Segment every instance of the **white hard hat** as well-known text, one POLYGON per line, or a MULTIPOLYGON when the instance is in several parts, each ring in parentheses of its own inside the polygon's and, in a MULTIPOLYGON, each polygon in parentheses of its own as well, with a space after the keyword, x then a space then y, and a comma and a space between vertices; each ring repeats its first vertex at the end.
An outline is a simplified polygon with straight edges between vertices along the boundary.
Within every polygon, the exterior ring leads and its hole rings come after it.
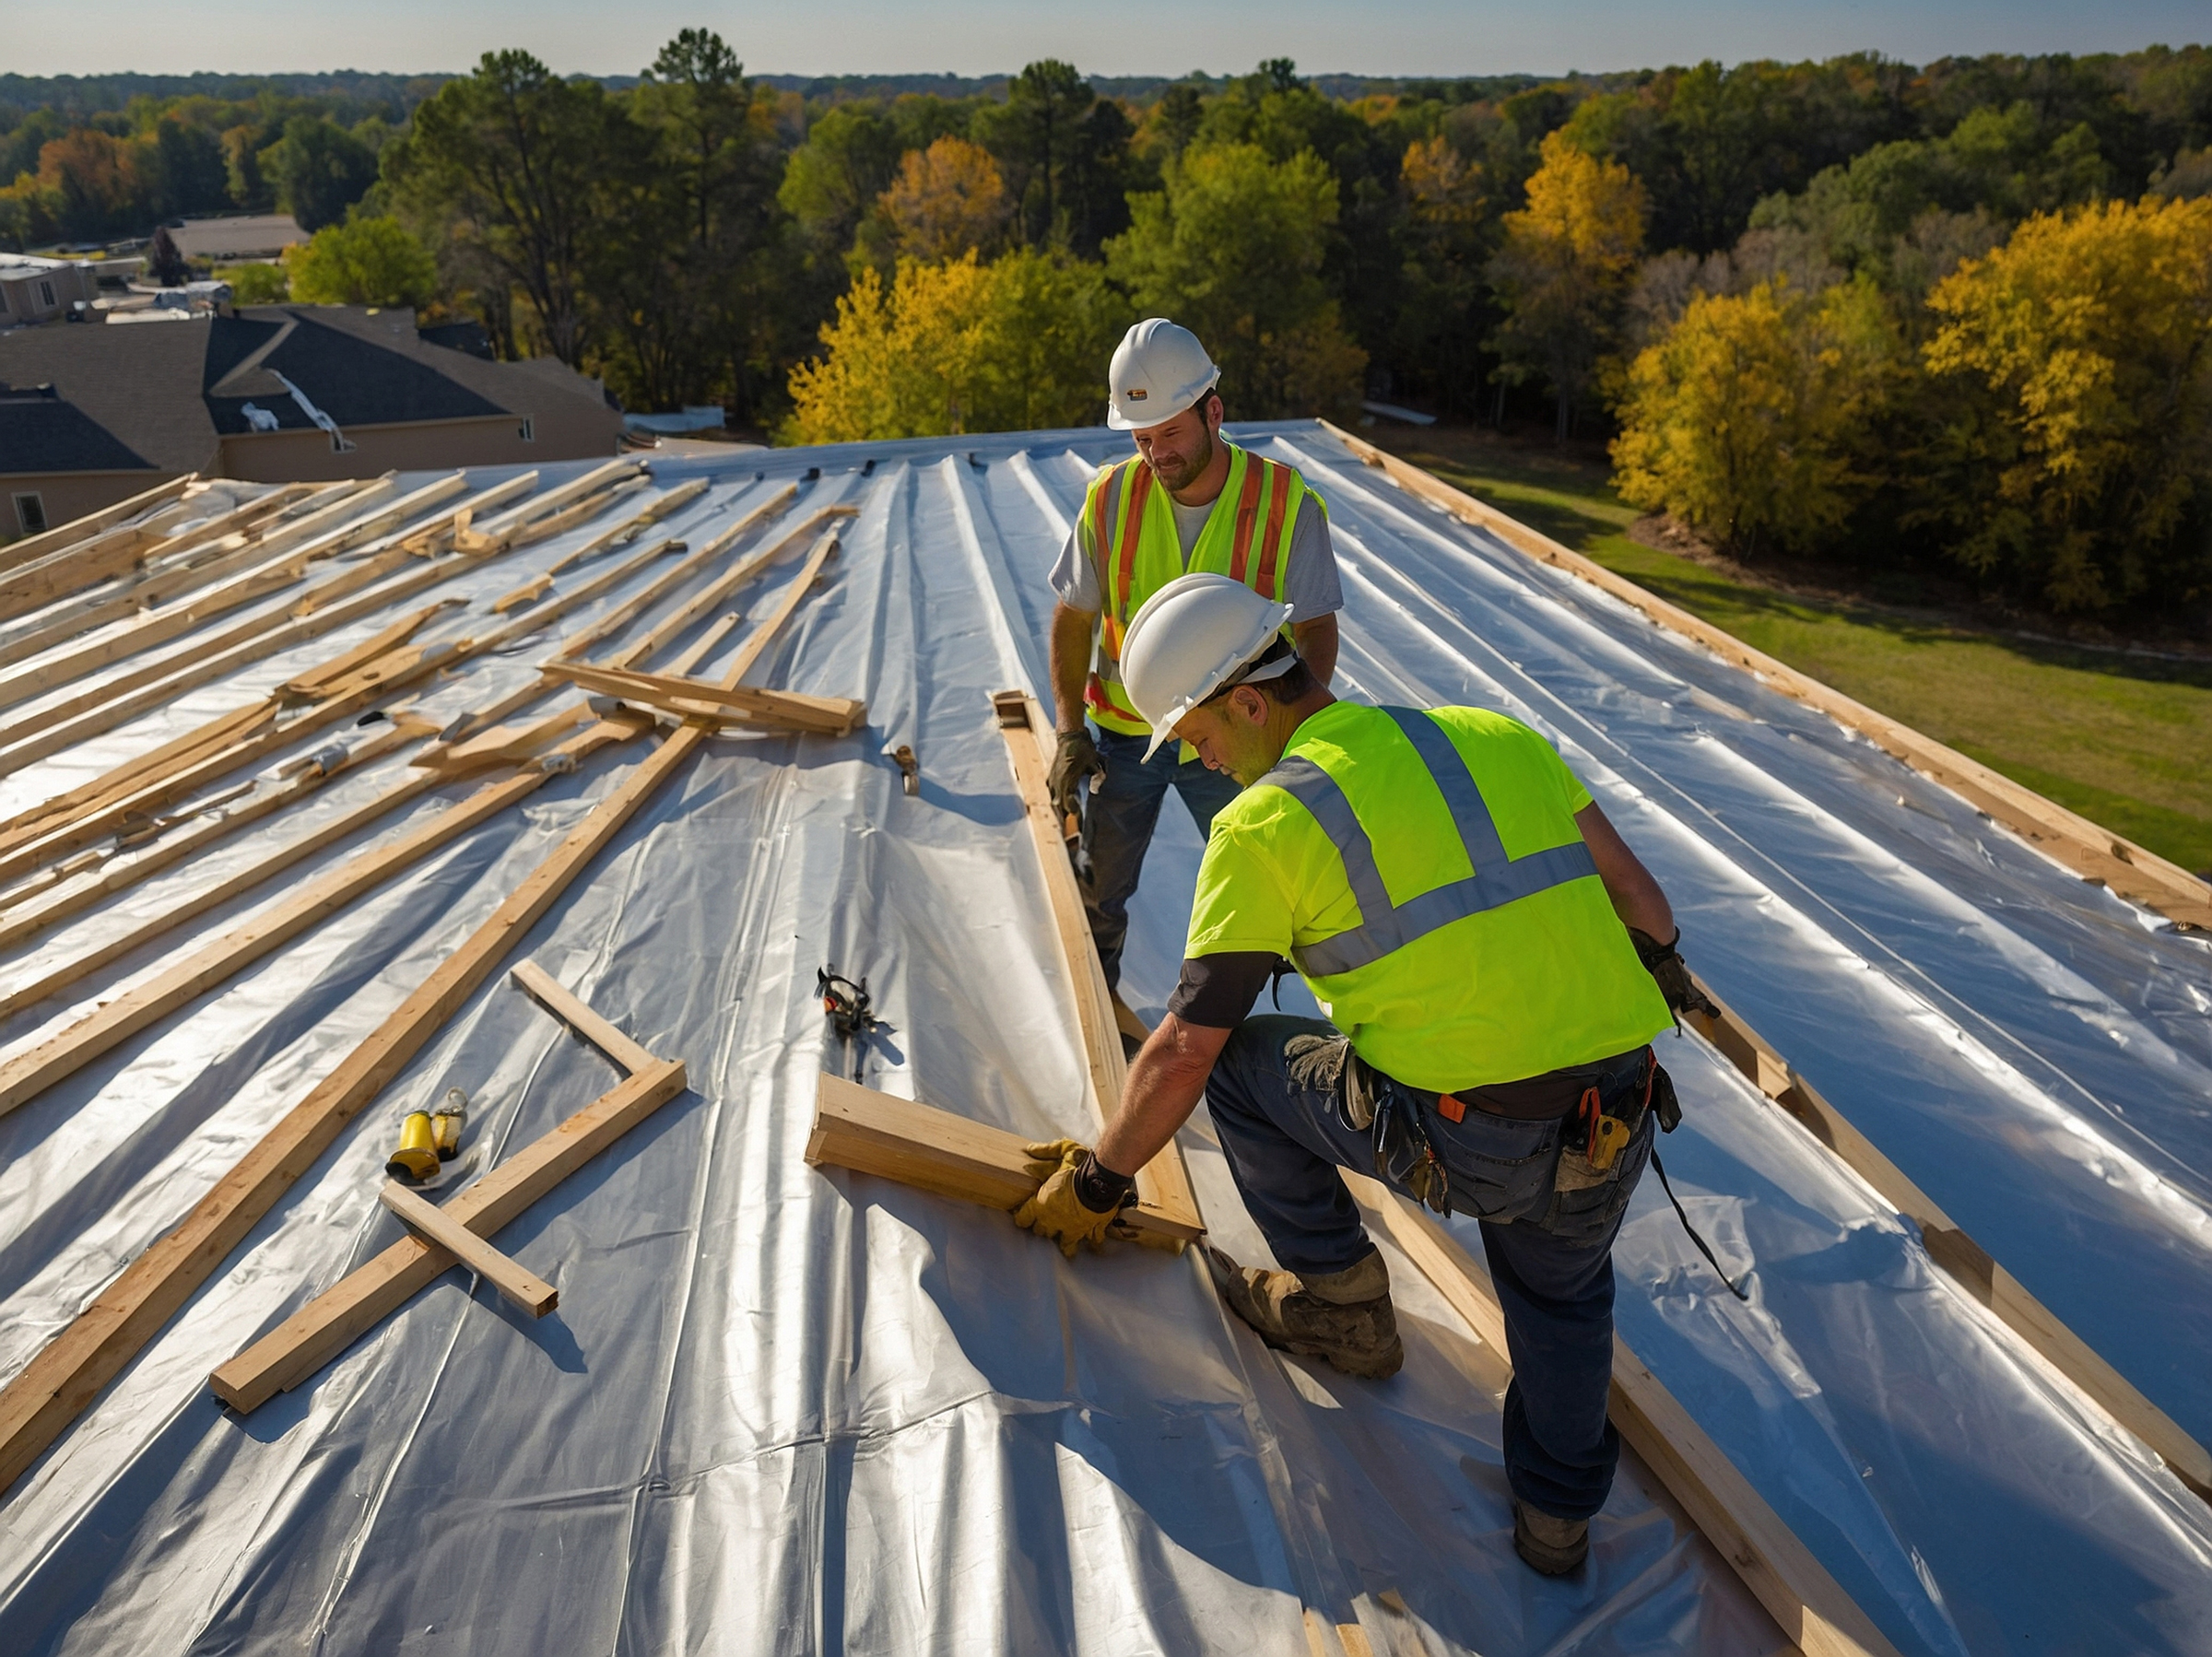
POLYGON ((1110 369, 1109 427, 1124 431, 1159 425, 1197 404, 1218 379, 1218 372, 1194 334, 1165 318, 1147 318, 1131 326, 1113 354, 1110 369))
MULTIPOLYGON (((1121 653, 1121 677, 1133 704, 1154 729, 1147 759, 1171 737, 1172 727, 1266 650, 1291 614, 1291 606, 1267 599, 1226 574, 1202 572, 1184 575, 1163 585, 1142 605, 1127 629, 1121 653)), ((1291 654, 1238 680, 1246 683, 1279 676, 1298 660, 1291 654)))

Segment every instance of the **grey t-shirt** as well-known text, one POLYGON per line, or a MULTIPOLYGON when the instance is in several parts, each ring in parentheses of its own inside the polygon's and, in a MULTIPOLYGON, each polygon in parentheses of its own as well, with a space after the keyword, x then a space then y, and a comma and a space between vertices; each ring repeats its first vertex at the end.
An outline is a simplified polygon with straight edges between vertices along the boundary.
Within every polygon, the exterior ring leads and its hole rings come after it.
MULTIPOLYGON (((1309 492, 1301 502, 1292 531, 1290 552, 1281 596, 1292 608, 1292 621, 1303 622, 1342 609, 1343 596, 1325 514, 1317 497, 1309 492)), ((1048 577, 1055 596, 1074 609, 1097 612, 1103 608, 1095 546, 1088 518, 1080 514, 1048 577)), ((1170 497, 1185 566, 1215 503, 1187 507, 1170 497)))

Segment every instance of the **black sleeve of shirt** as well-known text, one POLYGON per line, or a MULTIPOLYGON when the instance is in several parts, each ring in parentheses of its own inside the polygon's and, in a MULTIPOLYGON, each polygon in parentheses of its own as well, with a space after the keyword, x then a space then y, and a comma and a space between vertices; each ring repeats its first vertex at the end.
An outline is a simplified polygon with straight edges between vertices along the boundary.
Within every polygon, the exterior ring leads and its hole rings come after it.
POLYGON ((1224 952, 1183 958, 1178 984, 1169 1000, 1166 1010, 1188 1024, 1217 1028, 1233 1028, 1245 1017, 1282 961, 1272 950, 1224 952))

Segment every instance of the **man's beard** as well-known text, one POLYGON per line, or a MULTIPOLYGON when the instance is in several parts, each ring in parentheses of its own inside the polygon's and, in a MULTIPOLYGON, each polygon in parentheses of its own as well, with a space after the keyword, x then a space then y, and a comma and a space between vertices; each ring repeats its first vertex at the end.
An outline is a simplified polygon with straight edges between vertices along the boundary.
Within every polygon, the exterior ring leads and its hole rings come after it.
POLYGON ((1159 481, 1171 491, 1184 488, 1196 477, 1203 474, 1211 462, 1213 455, 1212 439, 1209 432, 1203 438, 1204 449, 1198 456, 1185 464, 1180 471, 1172 475, 1158 461, 1153 462, 1153 468, 1159 481))

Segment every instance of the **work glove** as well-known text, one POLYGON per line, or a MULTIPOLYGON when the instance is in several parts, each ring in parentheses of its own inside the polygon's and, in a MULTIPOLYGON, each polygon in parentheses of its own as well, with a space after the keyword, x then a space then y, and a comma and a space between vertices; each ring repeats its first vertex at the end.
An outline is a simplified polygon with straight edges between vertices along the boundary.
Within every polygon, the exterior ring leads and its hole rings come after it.
POLYGON ((1072 731, 1063 731, 1057 734, 1055 753, 1048 773, 1048 793, 1057 811, 1064 817, 1080 817, 1083 792, 1082 783, 1088 779, 1103 779, 1107 768, 1087 726, 1079 725, 1072 731))
POLYGON ((1718 1018, 1721 1009, 1695 984, 1677 948, 1681 935, 1678 926, 1674 938, 1663 945, 1638 928, 1630 927, 1630 934, 1642 965, 1652 975, 1672 1014, 1677 1016, 1686 1010, 1718 1018))
MULTIPOLYGON (((1012 1212, 1016 1225, 1058 1243, 1065 1256, 1072 1259, 1084 1242, 1101 1253, 1126 1199, 1134 1196, 1134 1181, 1126 1182, 1126 1196, 1101 1210, 1088 1205, 1080 1187, 1091 1157, 1087 1146, 1074 1139, 1062 1139, 1025 1146, 1026 1171, 1041 1181, 1037 1191, 1012 1212)), ((1101 1169, 1092 1174, 1092 1182, 1115 1183, 1114 1176, 1101 1169)))

